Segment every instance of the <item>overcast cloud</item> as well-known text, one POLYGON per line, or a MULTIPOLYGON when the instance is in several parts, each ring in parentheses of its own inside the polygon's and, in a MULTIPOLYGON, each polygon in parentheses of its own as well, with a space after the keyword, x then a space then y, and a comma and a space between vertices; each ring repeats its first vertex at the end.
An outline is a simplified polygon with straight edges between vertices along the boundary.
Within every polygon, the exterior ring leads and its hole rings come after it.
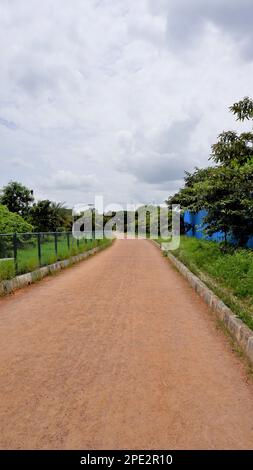
POLYGON ((81 202, 92 202, 95 194, 103 194, 109 203, 162 201, 181 184, 185 170, 191 170, 197 165, 207 165, 211 145, 223 129, 237 127, 227 109, 232 103, 246 95, 252 96, 253 58, 253 0, 124 0, 45 0, 41 2, 37 0, 0 0, 0 39, 1 43, 0 64, 0 186, 15 178, 33 188, 37 197, 63 201, 70 205, 81 202))

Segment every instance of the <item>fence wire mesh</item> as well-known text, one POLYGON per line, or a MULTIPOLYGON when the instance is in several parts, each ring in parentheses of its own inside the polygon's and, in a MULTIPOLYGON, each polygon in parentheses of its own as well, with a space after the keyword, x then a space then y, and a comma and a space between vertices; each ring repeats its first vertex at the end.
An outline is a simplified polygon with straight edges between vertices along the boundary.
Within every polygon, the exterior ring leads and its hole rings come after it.
POLYGON ((83 252, 99 244, 101 240, 94 240, 82 233, 82 238, 78 239, 74 238, 71 232, 48 232, 46 233, 28 233, 0 234, 0 281, 10 279, 16 275, 26 273, 34 270, 38 268, 70 257, 83 252))

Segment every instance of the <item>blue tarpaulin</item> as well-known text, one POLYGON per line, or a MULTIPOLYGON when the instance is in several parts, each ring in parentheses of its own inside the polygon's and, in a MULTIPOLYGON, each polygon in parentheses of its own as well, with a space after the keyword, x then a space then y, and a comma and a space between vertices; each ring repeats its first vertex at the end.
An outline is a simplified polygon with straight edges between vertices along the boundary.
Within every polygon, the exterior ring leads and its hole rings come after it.
MULTIPOLYGON (((225 237, 223 232, 217 232, 212 235, 213 236, 208 236, 204 231, 205 225, 203 221, 204 217, 208 214, 206 210, 201 210, 200 212, 194 213, 187 211, 184 214, 184 223, 189 224, 193 227, 185 234, 188 236, 193 236, 198 239, 203 239, 210 240, 218 242, 224 241, 225 237)), ((253 248, 253 236, 249 241, 247 245, 248 248, 253 248)))

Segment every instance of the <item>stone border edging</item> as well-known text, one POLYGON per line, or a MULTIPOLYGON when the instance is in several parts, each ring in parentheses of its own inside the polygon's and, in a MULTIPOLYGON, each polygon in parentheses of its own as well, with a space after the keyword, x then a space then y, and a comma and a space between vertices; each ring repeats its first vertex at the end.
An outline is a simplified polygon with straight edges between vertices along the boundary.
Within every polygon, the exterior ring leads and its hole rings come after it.
MULTIPOLYGON (((180 261, 175 256, 170 253, 165 254, 168 258, 175 266, 182 275, 187 279, 191 286, 211 309, 224 324, 232 336, 246 355, 252 365, 253 365, 253 331, 243 323, 223 301, 216 295, 194 274, 180 261)), ((160 245, 154 241, 155 245, 161 249, 160 245)))
POLYGON ((96 253, 104 249, 104 246, 99 246, 87 251, 79 254, 64 260, 56 262, 56 263, 42 267, 34 271, 21 275, 17 276, 13 279, 0 282, 0 297, 14 292, 16 290, 25 287, 42 279, 48 275, 53 274, 62 270, 78 262, 83 260, 96 253))

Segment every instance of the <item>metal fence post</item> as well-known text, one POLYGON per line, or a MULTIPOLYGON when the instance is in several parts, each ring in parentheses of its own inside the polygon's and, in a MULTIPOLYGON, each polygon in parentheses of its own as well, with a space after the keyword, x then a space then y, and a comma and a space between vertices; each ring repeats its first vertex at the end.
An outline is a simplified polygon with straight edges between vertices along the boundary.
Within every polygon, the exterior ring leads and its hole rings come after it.
POLYGON ((158 237, 161 238, 161 210, 159 204, 158 207, 158 237))
POLYGON ((13 236, 13 250, 14 262, 15 270, 15 274, 17 274, 18 270, 17 252, 17 233, 14 233, 13 236))
POLYGON ((37 236, 38 250, 38 254, 39 266, 41 267, 42 262, 40 261, 42 261, 41 258, 41 240, 40 233, 38 233, 37 236))
POLYGON ((55 248, 55 253, 57 256, 58 252, 57 239, 57 233, 54 233, 55 248))
POLYGON ((67 233, 67 240, 68 250, 70 250, 70 235, 71 234, 67 233))

